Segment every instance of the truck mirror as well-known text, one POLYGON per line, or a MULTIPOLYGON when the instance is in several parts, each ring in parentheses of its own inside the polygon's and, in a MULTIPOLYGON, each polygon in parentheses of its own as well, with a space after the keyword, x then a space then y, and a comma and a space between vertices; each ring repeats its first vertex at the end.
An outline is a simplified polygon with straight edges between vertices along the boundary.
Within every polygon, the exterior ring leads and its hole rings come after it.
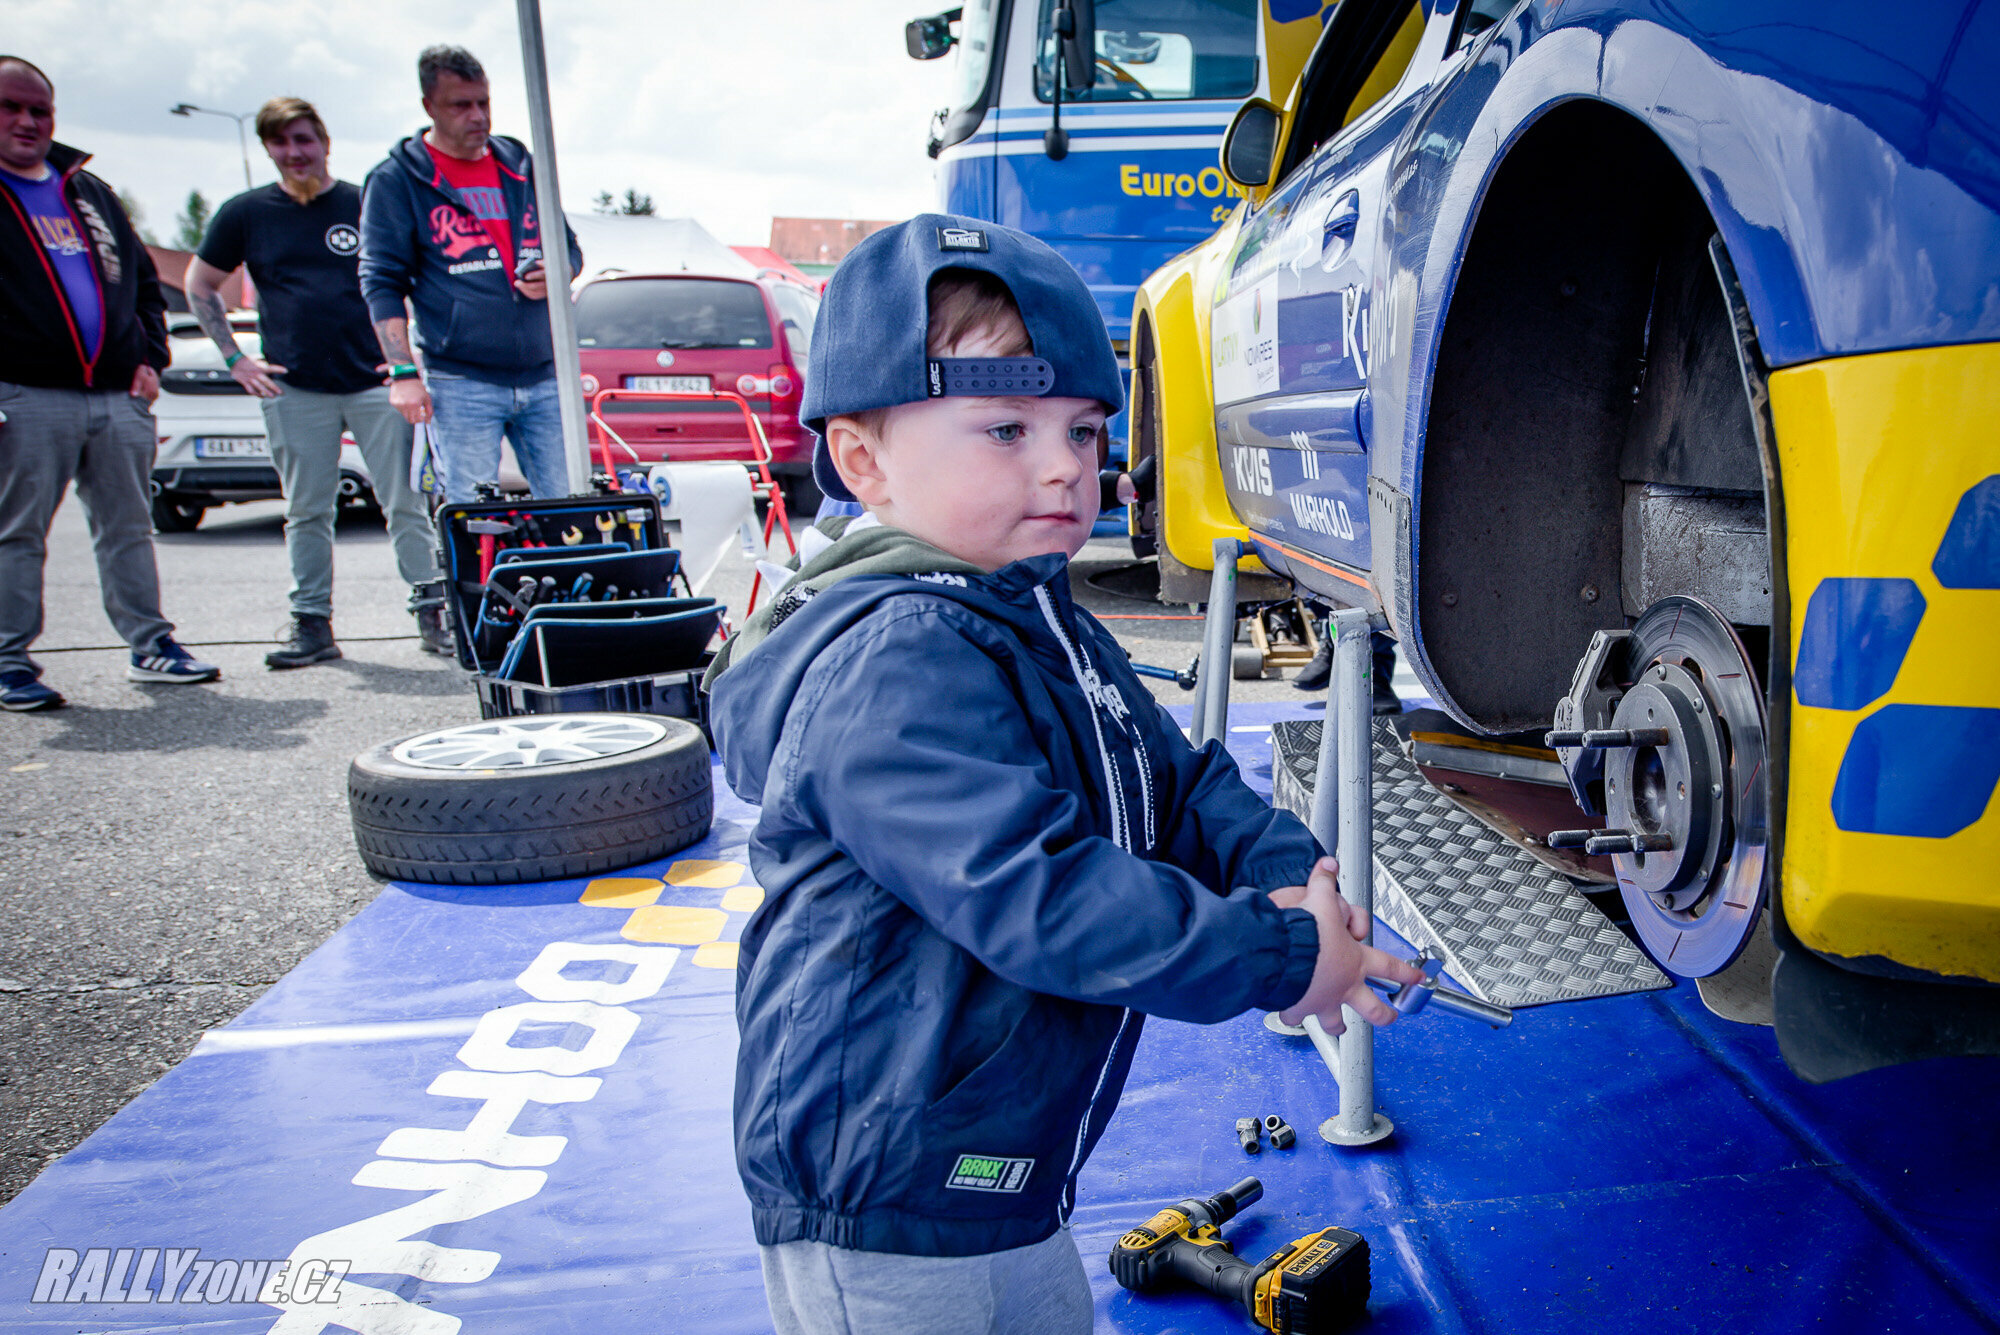
POLYGON ((1246 189, 1265 186, 1270 183, 1281 118, 1278 108, 1263 99, 1252 98, 1245 101, 1237 111, 1224 135, 1220 157, 1221 169, 1231 182, 1246 189))
POLYGON ((905 25, 906 50, 911 58, 925 61, 939 58, 947 54, 957 39, 950 34, 949 25, 962 17, 962 7, 911 21, 905 25))
POLYGON ((1067 90, 1066 95, 1073 99, 1086 93, 1094 86, 1096 77, 1096 27, 1093 0, 1068 0, 1064 8, 1058 11, 1058 33, 1063 44, 1067 90))

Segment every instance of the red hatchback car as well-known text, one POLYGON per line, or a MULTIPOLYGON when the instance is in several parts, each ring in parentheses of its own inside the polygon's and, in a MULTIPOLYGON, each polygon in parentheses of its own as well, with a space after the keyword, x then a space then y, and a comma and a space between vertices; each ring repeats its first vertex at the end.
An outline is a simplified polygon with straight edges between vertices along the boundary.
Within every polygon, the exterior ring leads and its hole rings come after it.
MULTIPOLYGON (((761 422, 772 449, 773 465, 795 507, 808 500, 813 436, 798 420, 817 296, 807 288, 767 275, 755 279, 686 274, 620 275, 593 280, 578 291, 575 308, 585 393, 593 397, 600 388, 677 392, 730 390, 742 395, 761 422)), ((602 404, 603 420, 645 463, 753 459, 753 446, 740 409, 733 401, 622 401, 613 397, 602 404)), ((613 463, 633 461, 613 442, 613 463)))

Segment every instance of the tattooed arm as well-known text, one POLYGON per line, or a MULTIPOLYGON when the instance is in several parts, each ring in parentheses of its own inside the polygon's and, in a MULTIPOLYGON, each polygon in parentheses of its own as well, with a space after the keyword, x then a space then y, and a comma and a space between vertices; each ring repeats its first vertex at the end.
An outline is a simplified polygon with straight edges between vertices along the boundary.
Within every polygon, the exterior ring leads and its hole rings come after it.
MULTIPOLYGON (((196 257, 190 260, 184 281, 188 305, 203 330, 227 359, 240 351, 230 326, 220 288, 230 275, 196 257)), ((283 393, 282 387, 271 377, 286 372, 287 368, 261 362, 258 358, 245 354, 234 361, 230 374, 250 393, 261 398, 274 398, 283 393)))
MULTIPOLYGON (((432 415, 431 398, 421 378, 406 378, 390 381, 390 403, 413 425, 429 421, 432 415)), ((374 321, 374 328, 387 365, 413 365, 415 361, 408 335, 407 317, 397 316, 374 321)))

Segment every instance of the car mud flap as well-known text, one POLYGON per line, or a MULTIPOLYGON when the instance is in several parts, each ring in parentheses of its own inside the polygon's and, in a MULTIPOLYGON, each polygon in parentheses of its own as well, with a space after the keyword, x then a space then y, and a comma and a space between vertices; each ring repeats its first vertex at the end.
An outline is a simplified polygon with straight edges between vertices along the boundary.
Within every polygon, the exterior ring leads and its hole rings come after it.
POLYGON ((1817 1085, 1879 1068, 1935 1057, 1962 1056, 2000 1056, 2000 986, 1927 982, 1877 976, 1845 969, 1792 942, 1781 942, 1772 986, 1776 1036, 1786 1063, 1802 1078, 1817 1085))
MULTIPOLYGON (((1377 720, 1373 737, 1376 909, 1378 919, 1412 944, 1441 952, 1449 974, 1482 1000, 1513 1007, 1666 988, 1672 983, 1616 924, 1564 879, 1433 788, 1404 754, 1390 722, 1377 720)), ((1306 819, 1310 809, 1322 722, 1308 719, 1273 725, 1273 804, 1306 819)))

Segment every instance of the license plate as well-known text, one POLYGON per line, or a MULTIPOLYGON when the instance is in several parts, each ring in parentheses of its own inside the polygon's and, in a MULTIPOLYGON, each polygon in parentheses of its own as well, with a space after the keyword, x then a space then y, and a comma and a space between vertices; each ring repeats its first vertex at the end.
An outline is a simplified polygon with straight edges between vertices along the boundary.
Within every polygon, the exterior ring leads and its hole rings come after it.
POLYGON ((647 375, 626 377, 626 387, 637 391, 677 393, 707 393, 711 386, 710 377, 705 375, 691 376, 656 376, 647 375))
POLYGON ((195 458, 231 458, 250 457, 263 458, 270 457, 267 439, 263 437, 196 437, 193 442, 195 458))

